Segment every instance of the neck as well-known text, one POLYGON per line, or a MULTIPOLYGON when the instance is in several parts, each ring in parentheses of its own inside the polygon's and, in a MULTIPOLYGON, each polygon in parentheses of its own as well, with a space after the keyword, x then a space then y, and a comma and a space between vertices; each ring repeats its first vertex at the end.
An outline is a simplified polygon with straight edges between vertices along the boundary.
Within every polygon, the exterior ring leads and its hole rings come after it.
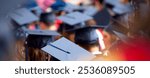
POLYGON ((93 47, 90 49, 90 52, 94 52, 99 51, 99 47, 95 47, 97 46, 93 47))

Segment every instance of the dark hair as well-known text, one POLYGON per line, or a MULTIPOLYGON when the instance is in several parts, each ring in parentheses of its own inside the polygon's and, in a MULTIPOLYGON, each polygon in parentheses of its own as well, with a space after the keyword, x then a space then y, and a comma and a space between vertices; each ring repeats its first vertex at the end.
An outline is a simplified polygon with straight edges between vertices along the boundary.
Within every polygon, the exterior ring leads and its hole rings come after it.
POLYGON ((103 4, 104 2, 104 0, 98 0, 100 4, 103 4))
POLYGON ((89 51, 91 48, 97 46, 95 47, 99 46, 99 44, 98 40, 94 43, 89 44, 87 43, 88 44, 76 43, 77 44, 83 48, 89 51))
POLYGON ((50 25, 54 24, 55 18, 55 14, 51 12, 52 13, 42 13, 40 16, 40 22, 42 22, 47 25, 49 26, 50 25))
POLYGON ((28 58, 29 56, 28 60, 31 61, 46 61, 46 58, 48 58, 46 53, 39 49, 31 48, 28 49, 29 53, 28 58))

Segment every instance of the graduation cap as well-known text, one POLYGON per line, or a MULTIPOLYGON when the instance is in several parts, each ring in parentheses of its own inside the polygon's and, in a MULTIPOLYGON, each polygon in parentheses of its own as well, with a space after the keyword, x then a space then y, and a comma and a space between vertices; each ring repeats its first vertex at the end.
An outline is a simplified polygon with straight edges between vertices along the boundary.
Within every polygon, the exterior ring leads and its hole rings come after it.
POLYGON ((60 34, 54 31, 44 30, 32 30, 24 29, 24 33, 26 34, 26 43, 27 41, 26 45, 29 47, 37 48, 41 49, 42 47, 46 46, 47 43, 50 42, 54 41, 54 36, 59 36, 60 34))
POLYGON ((18 25, 22 26, 23 25, 29 24, 35 21, 39 20, 40 19, 27 9, 25 8, 20 8, 22 9, 18 9, 13 12, 9 15, 13 21, 15 21, 18 25))
POLYGON ((85 22, 93 18, 89 16, 79 12, 73 12, 59 17, 58 18, 58 19, 63 21, 64 24, 62 25, 64 26, 66 31, 70 31, 76 29, 76 28, 85 26, 85 22))
POLYGON ((93 18, 89 16, 79 12, 73 12, 59 17, 57 18, 63 21, 63 22, 68 24, 71 25, 75 25, 86 21, 91 19, 93 18))
POLYGON ((75 31, 75 43, 80 44, 92 44, 97 42, 98 40, 98 34, 96 33, 96 29, 100 28, 104 28, 105 27, 95 26, 90 26, 86 27, 80 28, 76 30, 75 31))
POLYGON ((54 57, 61 61, 89 61, 93 59, 94 57, 95 59, 95 56, 86 50, 80 47, 67 39, 63 37, 63 38, 60 39, 52 43, 49 43, 46 47, 42 48, 42 50, 48 53, 54 57), (70 47, 71 45, 71 49, 70 47))
POLYGON ((63 12, 64 11, 68 13, 74 12, 76 10, 82 9, 82 7, 69 3, 66 3, 66 7, 65 5, 63 12))
POLYGON ((62 0, 56 0, 56 2, 50 6, 52 10, 56 12, 61 11, 63 11, 66 5, 66 3, 62 0))
POLYGON ((99 11, 94 15, 93 16, 94 20, 96 21, 97 25, 106 26, 110 23, 111 16, 106 8, 104 8, 100 11, 99 11))
POLYGON ((54 23, 54 22, 56 19, 55 13, 54 15, 51 11, 50 13, 42 13, 40 16, 40 22, 45 22, 43 23, 49 24, 54 23))

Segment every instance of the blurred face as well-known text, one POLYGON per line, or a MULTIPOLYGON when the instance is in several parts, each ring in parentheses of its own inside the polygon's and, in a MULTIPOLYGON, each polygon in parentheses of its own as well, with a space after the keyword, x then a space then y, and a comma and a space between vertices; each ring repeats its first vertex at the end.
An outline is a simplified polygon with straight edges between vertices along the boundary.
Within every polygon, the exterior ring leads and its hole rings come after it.
POLYGON ((115 37, 107 32, 105 31, 103 31, 104 39, 103 38, 106 48, 109 48, 114 40, 115 40, 115 37))
POLYGON ((94 3, 95 6, 99 11, 103 9, 104 5, 105 4, 100 3, 99 0, 96 0, 94 3))
POLYGON ((52 31, 57 31, 57 27, 55 25, 51 25, 51 27, 50 25, 48 29, 52 31))
POLYGON ((44 24, 42 21, 40 24, 40 29, 45 30, 49 28, 45 25, 47 24, 44 24))
POLYGON ((54 24, 50 25, 49 26, 42 22, 40 24, 40 29, 45 30, 57 31, 57 28, 54 24))

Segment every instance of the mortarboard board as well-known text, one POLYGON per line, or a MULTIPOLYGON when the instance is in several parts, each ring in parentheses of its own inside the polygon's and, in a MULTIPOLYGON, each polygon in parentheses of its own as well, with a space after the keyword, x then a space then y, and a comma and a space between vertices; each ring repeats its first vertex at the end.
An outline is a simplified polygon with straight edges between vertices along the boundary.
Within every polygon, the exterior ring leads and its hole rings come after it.
POLYGON ((27 9, 25 8, 20 8, 22 9, 18 9, 11 13, 10 15, 11 19, 15 21, 17 24, 21 25, 25 25, 33 22, 38 20, 38 17, 36 16, 31 12, 27 9))
POLYGON ((54 22, 56 19, 55 13, 54 15, 51 11, 50 13, 42 13, 40 16, 40 21, 46 23, 50 24, 48 23, 54 23, 54 22))
POLYGON ((63 26, 65 29, 65 31, 70 31, 75 30, 75 29, 80 27, 80 28, 85 26, 85 24, 84 26, 85 22, 92 19, 92 17, 82 13, 78 12, 74 12, 58 17, 58 19, 63 21, 63 26))
POLYGON ((64 11, 70 13, 70 12, 74 12, 74 10, 81 9, 81 7, 70 3, 66 3, 66 6, 64 7, 64 11))
POLYGON ((92 44, 97 42, 98 40, 98 34, 96 33, 96 29, 100 28, 104 28, 105 27, 95 26, 89 26, 87 27, 86 27, 75 30, 75 43, 80 44, 92 44))
POLYGON ((54 57, 60 60, 61 61, 88 61, 92 60, 95 56, 86 50, 82 48, 70 41, 65 38, 62 38, 54 42, 47 45, 46 47, 42 48, 42 50, 50 54, 54 57), (71 45, 71 49, 70 47, 71 45))
POLYGON ((46 46, 47 43, 55 40, 52 38, 55 36, 59 36, 60 34, 54 31, 44 30, 32 30, 24 29, 24 32, 26 36, 26 39, 27 43, 26 43, 28 47, 38 48, 42 48, 42 47, 46 46))
POLYGON ((106 8, 104 8, 100 11, 99 11, 94 15, 93 16, 94 20, 96 21, 97 25, 106 26, 110 23, 111 16, 106 8))
POLYGON ((59 17, 57 18, 61 20, 65 23, 71 25, 75 25, 89 20, 93 18, 89 16, 79 12, 73 12, 59 17))

